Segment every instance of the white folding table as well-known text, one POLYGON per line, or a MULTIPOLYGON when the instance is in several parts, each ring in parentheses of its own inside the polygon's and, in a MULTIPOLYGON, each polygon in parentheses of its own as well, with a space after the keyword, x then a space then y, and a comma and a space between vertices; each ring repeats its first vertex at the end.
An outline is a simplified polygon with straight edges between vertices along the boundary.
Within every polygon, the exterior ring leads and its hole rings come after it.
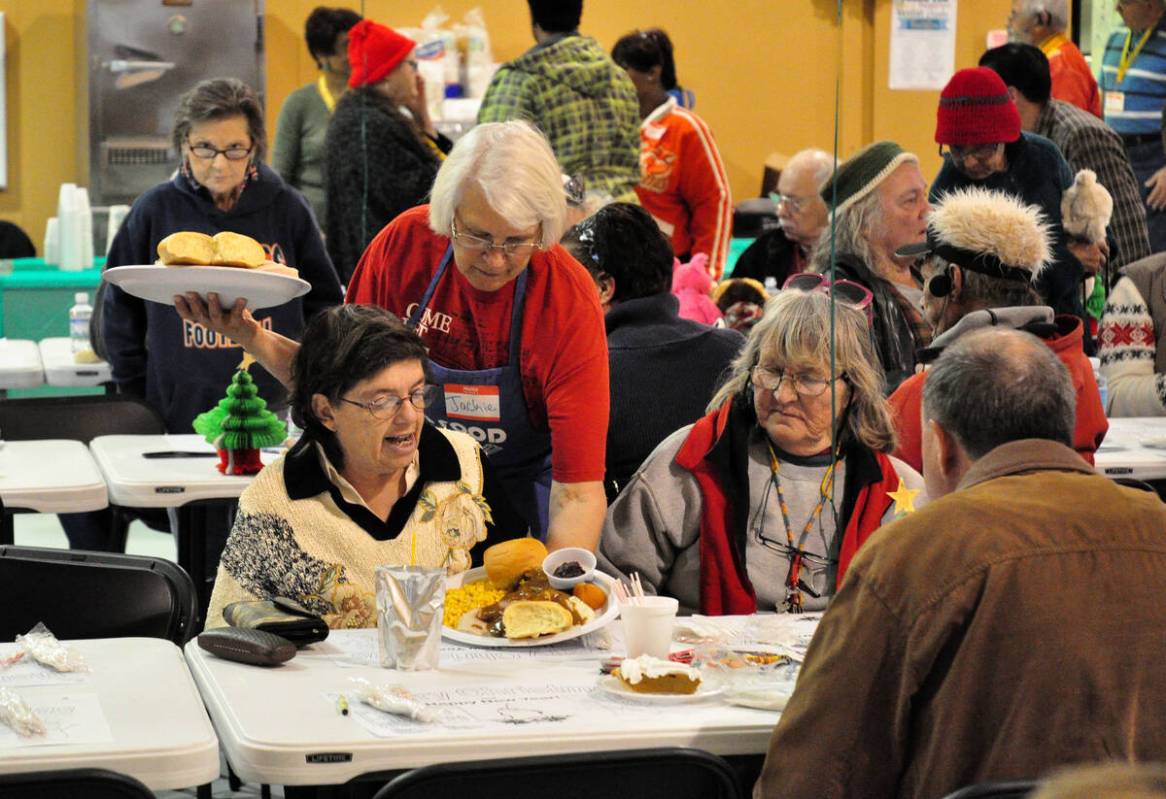
MULTIPOLYGON (((224 753, 235 772, 245 781, 290 786, 337 785, 365 775, 414 768, 435 763, 574 752, 593 752, 664 746, 694 747, 725 756, 758 756, 766 752, 779 712, 728 705, 716 697, 676 704, 649 704, 612 696, 598 688, 600 660, 611 652, 572 657, 539 656, 537 648, 505 660, 511 650, 480 649, 481 659, 466 658, 465 647, 443 644, 442 667, 434 671, 404 672, 342 662, 308 648, 280 667, 267 669, 226 661, 202 651, 194 640, 185 647, 188 663, 215 725, 224 753), (401 722, 401 730, 380 737, 363 725, 357 714, 380 714, 357 702, 353 678, 403 685, 419 697, 433 702, 449 723, 429 725, 401 722), (339 692, 347 697, 351 713, 341 716, 334 699, 339 692), (460 657, 451 659, 449 650, 460 650, 460 657)), ((319 647, 333 646, 333 639, 365 637, 371 650, 377 630, 337 632, 319 647)))
POLYGON ((1109 430, 1100 448, 1095 455, 1095 467, 1098 472, 1112 478, 1126 477, 1145 481, 1166 480, 1166 417, 1109 418, 1109 430))
POLYGON ((86 446, 80 442, 69 440, 27 440, 0 442, 0 495, 6 511, 0 524, 0 543, 13 544, 11 511, 28 511, 40 513, 67 513, 99 510, 108 506, 108 497, 105 479, 86 446))
MULTIPOLYGON (((58 701, 67 695, 79 704, 96 699, 98 714, 107 725, 110 739, 103 742, 35 745, 35 739, 21 741, 10 735, 0 742, 0 772, 9 773, 80 768, 104 768, 135 777, 152 790, 176 789, 209 784, 219 776, 218 741, 179 648, 169 641, 143 638, 125 638, 67 642, 83 655, 91 671, 79 683, 7 684, 29 704, 58 701)), ((46 717, 49 730, 65 722, 46 717)), ((12 673, 0 675, 0 682, 13 679, 12 673)), ((9 644, 3 651, 8 654, 14 647, 9 644)))
POLYGON ((64 337, 53 337, 40 340, 38 346, 43 368, 45 383, 51 386, 70 387, 94 387, 111 382, 111 367, 106 361, 80 364, 74 361, 71 339, 64 337))
POLYGON ((10 389, 38 387, 44 383, 43 365, 37 343, 32 341, 0 338, 0 392, 10 389))
MULTIPOLYGON (((154 508, 174 508, 178 510, 176 538, 178 562, 192 577, 199 595, 201 612, 209 601, 203 533, 208 505, 237 500, 253 478, 220 474, 216 469, 217 459, 213 449, 202 437, 195 434, 161 434, 156 435, 117 435, 97 437, 90 442, 90 449, 108 485, 110 503, 125 507, 154 508), (153 459, 144 457, 145 453, 176 452, 200 453, 208 457, 172 457, 153 459)), ((266 464, 277 455, 265 452, 261 455, 266 464)))

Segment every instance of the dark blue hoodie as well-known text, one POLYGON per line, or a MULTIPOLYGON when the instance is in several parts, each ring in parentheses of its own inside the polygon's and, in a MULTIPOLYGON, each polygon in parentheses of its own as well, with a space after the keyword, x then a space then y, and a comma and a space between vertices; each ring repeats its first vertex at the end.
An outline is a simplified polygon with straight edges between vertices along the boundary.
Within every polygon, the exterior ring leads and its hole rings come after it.
MULTIPOLYGON (((181 174, 139 196, 113 241, 106 267, 155 263, 159 240, 176 231, 195 231, 213 235, 224 230, 245 234, 260 242, 273 260, 298 269, 301 277, 313 286, 309 294, 278 307, 265 309, 254 314, 258 320, 280 334, 299 340, 306 318, 341 301, 341 288, 308 204, 299 193, 285 184, 272 169, 260 164, 258 179, 249 182, 232 211, 218 211, 205 188, 196 188, 181 174)), ((140 300, 106 283, 100 330, 118 390, 143 397, 162 414, 171 433, 190 433, 193 417, 215 405, 224 395, 233 371, 244 355, 239 346, 199 326, 184 322, 172 306, 140 300)), ((251 368, 261 395, 271 404, 283 404, 285 392, 277 381, 258 365, 251 368)))

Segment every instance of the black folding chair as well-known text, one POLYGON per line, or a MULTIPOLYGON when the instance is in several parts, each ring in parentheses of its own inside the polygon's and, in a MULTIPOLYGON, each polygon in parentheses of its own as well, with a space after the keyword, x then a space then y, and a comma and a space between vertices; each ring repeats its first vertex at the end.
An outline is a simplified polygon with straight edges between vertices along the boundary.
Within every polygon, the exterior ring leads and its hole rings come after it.
POLYGON ((375 795, 375 799, 440 799, 470 795, 475 799, 512 799, 516 796, 552 796, 556 799, 592 799, 605 796, 635 797, 639 799, 736 799, 745 795, 728 763, 716 755, 690 748, 657 748, 651 749, 516 758, 432 765, 408 772, 394 779, 375 795))
POLYGON ((0 795, 7 799, 153 799, 154 794, 135 778, 104 769, 89 768, 42 772, 32 772, 12 774, 0 774, 0 795))
POLYGON ((1039 782, 1034 780, 986 782, 965 787, 947 795, 944 799, 1023 799, 1039 787, 1039 782))
MULTIPOLYGON (((0 400, 0 432, 5 440, 69 439, 87 444, 96 436, 126 434, 161 434, 166 432, 164 421, 154 409, 141 399, 128 396, 84 396, 9 399, 0 400)), ((161 511, 152 517, 134 513, 113 505, 108 510, 95 512, 95 516, 109 531, 109 545, 113 551, 124 551, 129 523, 139 515, 152 528, 169 532, 169 525, 161 511)), ((0 544, 14 544, 11 514, 19 509, 9 509, 0 520, 0 544)))
POLYGON ((116 637, 147 637, 167 639, 181 646, 191 637, 194 621, 194 584, 185 571, 170 560, 143 556, 8 546, 0 547, 0 640, 12 641, 15 635, 26 633, 40 620, 60 639, 84 639, 116 637))

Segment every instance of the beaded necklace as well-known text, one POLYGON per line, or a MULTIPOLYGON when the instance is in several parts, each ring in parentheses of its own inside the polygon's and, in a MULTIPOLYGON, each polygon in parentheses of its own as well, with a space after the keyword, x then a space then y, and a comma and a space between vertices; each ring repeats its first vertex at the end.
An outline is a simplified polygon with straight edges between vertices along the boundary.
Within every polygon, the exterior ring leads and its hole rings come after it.
POLYGON ((789 570, 785 579, 786 593, 781 609, 793 613, 802 613, 804 603, 800 585, 800 575, 804 552, 801 545, 820 518, 826 502, 832 496, 835 469, 837 458, 833 459, 821 483, 818 502, 802 529, 798 542, 795 544, 793 529, 790 521, 789 510, 780 481, 780 464, 771 442, 766 442, 770 456, 771 480, 776 489, 787 538, 787 552, 790 562, 789 570))

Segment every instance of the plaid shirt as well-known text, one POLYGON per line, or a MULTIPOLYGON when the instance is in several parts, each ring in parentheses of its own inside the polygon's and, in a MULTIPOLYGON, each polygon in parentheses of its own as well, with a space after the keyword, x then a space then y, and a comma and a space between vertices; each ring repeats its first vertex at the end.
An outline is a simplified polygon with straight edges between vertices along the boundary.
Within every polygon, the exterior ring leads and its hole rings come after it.
POLYGON ((1144 208, 1137 183, 1131 168, 1121 139, 1111 128, 1092 115, 1066 102, 1050 99, 1040 115, 1035 132, 1053 141, 1058 147, 1075 172, 1087 168, 1095 172, 1099 183, 1109 190, 1115 204, 1109 231, 1118 245, 1109 265, 1112 270, 1150 255, 1144 208))
POLYGON ((480 123, 522 119, 532 122, 545 133, 564 173, 584 178, 586 189, 607 192, 614 197, 632 193, 640 177, 639 106, 635 90, 625 71, 615 64, 595 40, 572 33, 549 44, 536 47, 500 67, 488 87, 477 119, 480 123))

